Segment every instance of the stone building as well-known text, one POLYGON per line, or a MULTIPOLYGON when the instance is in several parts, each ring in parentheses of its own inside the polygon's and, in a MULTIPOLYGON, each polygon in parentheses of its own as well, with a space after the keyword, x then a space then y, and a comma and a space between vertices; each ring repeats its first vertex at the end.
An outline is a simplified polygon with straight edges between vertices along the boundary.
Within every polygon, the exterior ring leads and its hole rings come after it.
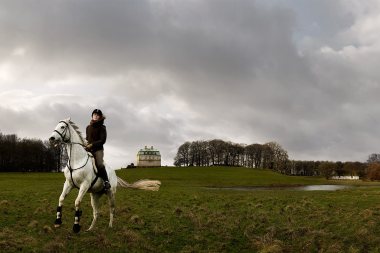
POLYGON ((145 148, 140 150, 137 154, 137 167, 160 167, 161 165, 161 158, 160 151, 157 151, 159 150, 153 148, 153 146, 152 145, 149 149, 146 145, 145 148))

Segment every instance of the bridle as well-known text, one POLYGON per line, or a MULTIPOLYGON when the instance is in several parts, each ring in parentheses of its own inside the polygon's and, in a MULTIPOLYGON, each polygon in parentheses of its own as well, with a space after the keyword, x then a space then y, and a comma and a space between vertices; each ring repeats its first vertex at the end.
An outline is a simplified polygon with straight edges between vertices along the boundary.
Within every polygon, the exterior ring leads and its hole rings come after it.
POLYGON ((62 133, 58 131, 55 128, 54 132, 56 132, 61 138, 63 143, 70 143, 71 135, 71 134, 70 130, 69 125, 68 123, 64 121, 60 121, 59 123, 63 123, 67 126, 66 127, 63 131, 62 133), (67 131, 69 134, 70 135, 68 140, 65 140, 66 135, 67 131))

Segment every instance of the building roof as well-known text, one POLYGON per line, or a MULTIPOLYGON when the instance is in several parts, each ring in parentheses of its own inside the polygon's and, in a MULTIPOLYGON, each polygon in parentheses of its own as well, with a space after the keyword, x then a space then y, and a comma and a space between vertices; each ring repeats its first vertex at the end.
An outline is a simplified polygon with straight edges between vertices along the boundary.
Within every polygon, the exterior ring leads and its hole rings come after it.
POLYGON ((160 155, 160 151, 156 149, 152 148, 154 147, 152 145, 149 149, 146 145, 144 149, 140 149, 138 153, 138 155, 147 155, 145 154, 154 155, 160 155))

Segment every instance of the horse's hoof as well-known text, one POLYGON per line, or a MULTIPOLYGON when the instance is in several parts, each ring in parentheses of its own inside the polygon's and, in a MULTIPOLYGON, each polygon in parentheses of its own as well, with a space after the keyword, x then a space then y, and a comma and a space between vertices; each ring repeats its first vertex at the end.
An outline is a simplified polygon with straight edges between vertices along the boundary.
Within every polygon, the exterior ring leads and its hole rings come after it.
POLYGON ((61 226, 61 224, 54 224, 54 227, 57 228, 61 226))
POLYGON ((79 233, 79 232, 81 228, 82 227, 78 224, 74 224, 73 228, 73 232, 75 233, 79 233))

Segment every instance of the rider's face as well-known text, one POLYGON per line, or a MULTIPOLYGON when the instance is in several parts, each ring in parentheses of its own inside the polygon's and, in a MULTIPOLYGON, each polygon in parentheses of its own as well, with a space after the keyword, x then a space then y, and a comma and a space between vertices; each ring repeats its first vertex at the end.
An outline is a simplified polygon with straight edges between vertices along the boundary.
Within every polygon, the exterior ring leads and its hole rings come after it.
POLYGON ((92 115, 92 120, 96 121, 100 119, 100 115, 99 115, 95 113, 92 115))

